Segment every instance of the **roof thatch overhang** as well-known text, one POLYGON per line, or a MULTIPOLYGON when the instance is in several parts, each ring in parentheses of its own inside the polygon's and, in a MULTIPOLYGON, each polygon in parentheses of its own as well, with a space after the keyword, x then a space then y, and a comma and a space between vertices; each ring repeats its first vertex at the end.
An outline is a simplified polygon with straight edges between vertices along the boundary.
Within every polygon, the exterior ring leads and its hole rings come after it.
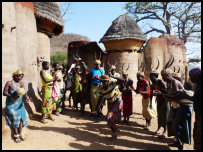
POLYGON ((104 43, 104 44, 108 42, 109 43, 119 40, 136 40, 140 42, 143 42, 143 45, 147 40, 147 39, 144 35, 140 28, 137 24, 128 14, 123 14, 125 15, 121 15, 112 22, 112 24, 104 35, 101 39, 100 42, 104 43))
POLYGON ((35 14, 37 25, 37 30, 46 34, 49 36, 58 35, 62 33, 63 33, 64 27, 64 25, 61 14, 59 7, 55 2, 33 2, 35 10, 35 14))

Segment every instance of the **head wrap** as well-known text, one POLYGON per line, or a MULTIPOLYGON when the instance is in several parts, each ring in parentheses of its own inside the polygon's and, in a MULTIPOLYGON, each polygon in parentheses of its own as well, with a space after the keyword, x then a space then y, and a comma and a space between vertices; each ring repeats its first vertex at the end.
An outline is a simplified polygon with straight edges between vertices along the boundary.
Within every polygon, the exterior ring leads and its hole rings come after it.
POLYGON ((181 74, 179 73, 173 73, 173 77, 181 78, 181 74))
POLYGON ((12 78, 13 77, 16 75, 20 75, 20 74, 24 75, 22 71, 18 70, 12 74, 12 78))
POLYGON ((194 68, 189 71, 189 75, 195 76, 196 77, 200 77, 201 75, 201 70, 198 66, 198 68, 194 68))
POLYGON ((116 68, 116 66, 112 65, 111 70, 115 70, 116 68))
POLYGON ((101 65, 101 61, 99 60, 95 60, 95 65, 101 65))
POLYGON ((144 78, 144 72, 138 71, 137 74, 137 76, 143 76, 144 78))
POLYGON ((122 71, 122 74, 127 75, 128 75, 128 72, 126 71, 122 71))
POLYGON ((110 77, 107 75, 105 74, 101 76, 100 79, 103 80, 110 80, 110 77))
POLYGON ((159 71, 155 69, 154 69, 149 73, 155 74, 159 74, 159 71))
POLYGON ((173 71, 169 68, 162 70, 161 72, 162 76, 164 74, 173 74, 173 71))

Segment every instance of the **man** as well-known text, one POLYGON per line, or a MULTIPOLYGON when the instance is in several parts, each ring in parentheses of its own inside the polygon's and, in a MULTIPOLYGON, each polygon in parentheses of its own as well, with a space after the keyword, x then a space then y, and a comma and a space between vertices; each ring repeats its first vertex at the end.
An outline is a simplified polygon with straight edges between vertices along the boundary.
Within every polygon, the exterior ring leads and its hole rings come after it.
POLYGON ((176 73, 175 70, 175 66, 174 69, 173 78, 174 78, 179 81, 183 84, 183 81, 181 77, 180 70, 180 66, 179 69, 176 73))
POLYGON ((141 94, 143 96, 142 99, 142 109, 143 107, 142 112, 143 116, 146 120, 146 126, 145 124, 144 129, 149 130, 149 128, 151 124, 151 119, 154 117, 156 117, 154 113, 153 113, 151 108, 150 107, 150 86, 148 81, 144 79, 144 72, 140 72, 140 70, 137 74, 137 86, 136 91, 134 88, 134 90, 137 94, 141 94))
MULTIPOLYGON (((95 67, 91 69, 90 73, 91 75, 91 102, 92 111, 95 111, 97 103, 97 102, 99 95, 99 90, 101 86, 101 82, 100 78, 102 74, 103 75, 105 72, 103 68, 100 68, 101 62, 100 60, 95 60, 95 67)), ((96 117, 96 121, 100 121, 102 119, 98 116, 97 116, 93 113, 91 113, 90 118, 92 120, 94 120, 96 117)))
POLYGON ((163 136, 159 136, 164 138, 166 137, 167 126, 166 121, 168 117, 169 110, 169 106, 168 102, 165 101, 165 98, 162 97, 164 96, 159 93, 163 93, 165 94, 167 92, 166 87, 164 83, 161 79, 158 79, 159 72, 156 70, 152 70, 150 74, 150 79, 152 83, 151 88, 151 97, 154 96, 156 96, 157 105, 158 121, 158 127, 156 132, 154 133, 157 135, 159 135, 161 127, 165 128, 164 129, 163 134, 163 136))
POLYGON ((113 77, 113 78, 117 79, 117 82, 112 82, 110 81, 110 77, 107 75, 103 75, 99 78, 102 82, 102 86, 99 90, 99 96, 98 101, 96 107, 93 112, 96 113, 98 110, 102 102, 102 99, 104 96, 108 103, 107 121, 107 125, 111 128, 112 132, 112 140, 116 139, 119 132, 117 125, 120 121, 121 123, 121 112, 123 104, 121 97, 121 94, 118 88, 118 84, 122 82, 122 80, 121 78, 113 77))
POLYGON ((189 74, 191 82, 196 84, 196 86, 195 91, 193 96, 192 96, 188 94, 179 92, 178 96, 175 98, 178 98, 181 102, 181 99, 187 99, 193 101, 194 110, 195 114, 195 120, 193 133, 194 145, 194 149, 197 150, 201 150, 201 69, 199 68, 195 68, 191 70, 190 69, 189 74))
MULTIPOLYGON (((170 111, 174 113, 172 119, 172 123, 173 125, 176 138, 177 140, 177 134, 176 117, 178 117, 177 113, 178 109, 180 106, 181 105, 177 103, 171 99, 170 98, 171 96, 176 95, 176 92, 181 90, 184 89, 184 88, 181 82, 173 78, 173 71, 170 69, 168 68, 162 71, 162 77, 164 81, 168 83, 168 87, 167 90, 168 88, 167 94, 164 95, 164 98, 165 96, 167 102, 170 102, 172 106, 170 111)), ((179 150, 183 149, 183 145, 182 143, 177 141, 173 144, 169 145, 170 146, 177 146, 179 150)), ((170 115, 169 116, 170 118, 170 115)))

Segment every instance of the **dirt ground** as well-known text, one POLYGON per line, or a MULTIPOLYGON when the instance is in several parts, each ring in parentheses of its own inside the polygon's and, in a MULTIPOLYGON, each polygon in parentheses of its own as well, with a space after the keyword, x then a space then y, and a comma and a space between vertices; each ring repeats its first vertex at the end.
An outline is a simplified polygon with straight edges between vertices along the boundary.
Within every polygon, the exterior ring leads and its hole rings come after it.
MULTIPOLYGON (((2 143, 2 150, 176 150, 177 148, 167 146, 173 141, 172 137, 164 139, 160 139, 156 136, 152 134, 157 128, 157 118, 152 118, 152 125, 149 131, 143 129, 142 125, 144 125, 145 121, 142 116, 141 111, 142 111, 141 96, 134 96, 133 101, 133 114, 130 118, 130 122, 129 125, 123 124, 119 124, 120 133, 117 140, 111 141, 110 142, 111 132, 107 125, 106 120, 104 115, 101 122, 97 122, 89 120, 89 115, 90 110, 88 105, 86 105, 86 111, 85 115, 81 117, 80 113, 69 107, 66 107, 66 110, 64 114, 59 116, 53 115, 53 117, 57 120, 53 121, 49 120, 47 124, 43 124, 39 122, 41 116, 40 112, 35 115, 35 120, 29 120, 25 133, 26 141, 22 141, 21 143, 16 143, 9 137, 3 138, 2 143)), ((193 138, 192 141, 192 145, 184 145, 184 149, 191 150, 193 149, 193 138)), ((107 111, 107 107, 105 105, 103 109, 103 114, 105 115, 107 111)), ((66 106, 68 103, 66 100, 66 106)), ((194 123, 194 116, 193 121, 194 123)))

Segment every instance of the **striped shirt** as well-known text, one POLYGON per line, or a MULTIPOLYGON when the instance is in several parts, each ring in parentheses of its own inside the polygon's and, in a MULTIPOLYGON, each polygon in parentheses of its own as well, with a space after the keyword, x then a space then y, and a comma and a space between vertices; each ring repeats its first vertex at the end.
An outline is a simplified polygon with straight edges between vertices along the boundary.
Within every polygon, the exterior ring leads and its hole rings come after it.
POLYGON ((114 82, 110 82, 110 84, 108 84, 108 87, 106 91, 105 89, 104 91, 103 86, 100 91, 100 96, 104 96, 106 100, 110 103, 112 103, 116 100, 121 97, 121 94, 119 90, 118 85, 114 82))

